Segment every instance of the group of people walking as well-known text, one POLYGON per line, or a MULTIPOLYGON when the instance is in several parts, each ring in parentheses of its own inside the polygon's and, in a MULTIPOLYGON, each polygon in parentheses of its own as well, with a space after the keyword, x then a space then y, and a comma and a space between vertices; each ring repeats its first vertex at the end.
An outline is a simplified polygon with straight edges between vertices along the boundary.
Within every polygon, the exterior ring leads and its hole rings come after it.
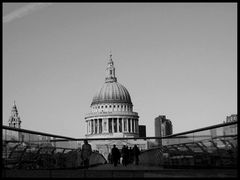
POLYGON ((123 166, 127 166, 129 164, 134 162, 137 166, 139 163, 139 159, 140 151, 136 144, 133 148, 128 148, 128 146, 124 145, 123 146, 121 150, 118 149, 115 144, 114 144, 112 149, 108 156, 108 161, 116 166, 121 163, 123 166))
MULTIPOLYGON (((128 146, 124 145, 123 146, 121 150, 118 149, 114 143, 112 150, 111 148, 111 153, 109 153, 108 158, 109 163, 114 164, 115 167, 116 165, 121 163, 123 166, 127 166, 129 164, 134 162, 137 166, 139 163, 139 159, 140 151, 136 144, 133 148, 128 148, 128 146)), ((82 157, 84 167, 87 168, 89 167, 89 163, 90 157, 92 153, 92 149, 90 143, 89 145, 87 140, 84 140, 84 144, 82 145, 81 154, 81 159, 82 157)))

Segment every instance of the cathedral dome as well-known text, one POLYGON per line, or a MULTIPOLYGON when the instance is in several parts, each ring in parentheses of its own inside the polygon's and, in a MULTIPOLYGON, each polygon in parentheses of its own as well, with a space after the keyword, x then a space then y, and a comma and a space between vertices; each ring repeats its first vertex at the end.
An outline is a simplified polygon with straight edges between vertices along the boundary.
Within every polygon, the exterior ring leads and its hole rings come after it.
MULTIPOLYGON (((90 108, 91 108, 91 112, 85 115, 85 119, 87 126, 87 132, 86 137, 91 138, 103 138, 126 137, 139 137, 139 130, 138 121, 139 117, 137 112, 133 112, 133 106, 130 95, 127 89, 121 84, 117 81, 117 77, 115 75, 115 69, 114 64, 111 53, 109 60, 107 64, 105 80, 104 84, 100 87, 93 97, 90 108)), ((106 149, 107 155, 108 153, 108 149, 106 149)), ((100 146, 103 147, 103 145, 100 146)))
POLYGON ((91 105, 93 105, 101 103, 125 103, 133 105, 132 104, 130 95, 128 91, 124 86, 119 83, 115 81, 105 82, 103 85, 97 92, 94 96, 92 101, 91 105))

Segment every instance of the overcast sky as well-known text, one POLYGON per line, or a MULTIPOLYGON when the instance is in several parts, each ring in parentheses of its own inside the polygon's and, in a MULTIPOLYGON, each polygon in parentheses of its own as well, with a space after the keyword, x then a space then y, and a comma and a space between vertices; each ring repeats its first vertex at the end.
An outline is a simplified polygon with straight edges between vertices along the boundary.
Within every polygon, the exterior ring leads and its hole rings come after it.
POLYGON ((139 124, 146 125, 147 136, 154 136, 154 118, 160 115, 164 115, 173 122, 173 132, 176 133, 221 123, 225 120, 226 116, 237 113, 237 3, 112 3, 3 3, 3 124, 7 125, 14 99, 17 105, 22 122, 22 128, 73 137, 84 137, 86 131, 85 114, 90 112, 90 105, 95 92, 104 84, 105 74, 110 49, 112 53, 118 81, 128 89, 132 99, 134 111, 139 113, 139 124))

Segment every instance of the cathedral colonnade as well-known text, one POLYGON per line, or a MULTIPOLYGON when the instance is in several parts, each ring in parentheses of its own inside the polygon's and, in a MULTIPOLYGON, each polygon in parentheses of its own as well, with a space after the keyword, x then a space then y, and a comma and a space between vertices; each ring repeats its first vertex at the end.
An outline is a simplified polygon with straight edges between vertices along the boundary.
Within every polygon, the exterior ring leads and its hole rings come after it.
POLYGON ((109 117, 93 118, 86 120, 87 124, 87 135, 99 134, 112 133, 134 133, 138 134, 139 133, 138 126, 138 120, 137 118, 129 117, 124 117, 120 116, 122 117, 109 117))

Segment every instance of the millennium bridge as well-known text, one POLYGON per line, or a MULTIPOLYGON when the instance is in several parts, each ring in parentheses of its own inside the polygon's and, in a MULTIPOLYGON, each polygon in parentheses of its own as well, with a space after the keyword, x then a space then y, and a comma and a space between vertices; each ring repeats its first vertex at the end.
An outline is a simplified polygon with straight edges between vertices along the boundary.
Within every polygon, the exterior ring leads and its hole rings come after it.
POLYGON ((57 178, 55 177, 75 178, 134 177, 237 177, 237 169, 238 149, 237 122, 230 122, 207 127, 162 137, 123 138, 111 138, 87 139, 92 146, 93 152, 90 157, 90 168, 84 168, 81 156, 81 147, 85 138, 75 138, 16 128, 6 126, 2 125, 2 177, 18 177, 25 178, 30 177, 57 178), (122 166, 121 159, 115 168, 108 157, 108 155, 114 143, 121 150, 123 144, 128 146, 131 149, 135 144, 140 148, 139 162, 138 166, 131 157, 127 166, 122 166), (100 150, 104 146, 107 153, 100 150), (101 142, 102 146, 94 145, 101 142))

